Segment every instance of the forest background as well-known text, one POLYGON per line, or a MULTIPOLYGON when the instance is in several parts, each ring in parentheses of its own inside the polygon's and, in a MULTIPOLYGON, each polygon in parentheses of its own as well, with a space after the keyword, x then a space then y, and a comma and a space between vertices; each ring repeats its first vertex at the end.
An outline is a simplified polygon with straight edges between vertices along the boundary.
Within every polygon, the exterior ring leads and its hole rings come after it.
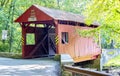
POLYGON ((20 23, 15 23, 14 20, 18 17, 28 8, 33 4, 37 4, 38 5, 61 10, 78 14, 83 15, 86 17, 86 24, 88 24, 88 25, 94 22, 95 21, 99 22, 100 26, 100 27, 94 30, 88 32, 93 32, 95 33, 99 31, 100 35, 100 39, 102 48, 107 49, 120 48, 120 5, 120 1, 118 0, 0 0, 0 52, 6 52, 17 53, 21 53, 21 28, 19 24, 20 23), (7 40, 3 40, 2 37, 2 30, 7 30, 7 40))

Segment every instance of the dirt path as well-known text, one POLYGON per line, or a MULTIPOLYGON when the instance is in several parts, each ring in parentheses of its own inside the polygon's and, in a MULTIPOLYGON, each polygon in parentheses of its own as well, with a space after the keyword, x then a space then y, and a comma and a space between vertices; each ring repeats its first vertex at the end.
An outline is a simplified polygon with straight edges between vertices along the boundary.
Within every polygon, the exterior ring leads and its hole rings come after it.
POLYGON ((49 58, 45 59, 46 58, 42 59, 16 59, 4 58, 0 58, 0 76, 5 76, 3 75, 8 76, 59 76, 58 73, 59 75, 59 70, 58 72, 59 67, 59 63, 55 61, 52 60, 54 59, 47 59, 49 58))

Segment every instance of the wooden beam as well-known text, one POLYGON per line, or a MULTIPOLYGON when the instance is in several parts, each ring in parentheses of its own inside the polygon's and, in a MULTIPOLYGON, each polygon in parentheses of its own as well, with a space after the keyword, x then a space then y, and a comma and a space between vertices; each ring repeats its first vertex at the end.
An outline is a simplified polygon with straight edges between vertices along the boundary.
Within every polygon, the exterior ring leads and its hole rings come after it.
POLYGON ((48 51, 43 44, 44 43, 41 44, 46 53, 48 53, 48 51))
POLYGON ((106 73, 97 71, 89 70, 82 68, 78 67, 80 68, 67 65, 64 65, 63 68, 65 70, 71 72, 75 74, 82 74, 84 76, 84 75, 87 76, 113 76, 110 74, 106 73))
POLYGON ((56 54, 56 50, 55 45, 52 39, 50 37, 50 41, 52 44, 52 46, 51 46, 56 54))
POLYGON ((24 22, 22 22, 26 24, 30 23, 31 25, 31 23, 36 24, 53 24, 55 22, 52 20, 48 20, 44 21, 34 21, 24 22))
POLYGON ((24 59, 25 55, 25 51, 26 39, 26 29, 24 28, 25 24, 21 24, 22 30, 22 39, 21 37, 22 43, 22 56, 24 59))
MULTIPOLYGON (((56 20, 54 20, 55 29, 55 33, 57 37, 58 35, 58 40, 61 40, 59 38, 59 34, 58 25, 58 21, 56 20)), ((59 54, 59 45, 60 47, 59 43, 59 41, 57 45, 56 43, 56 53, 59 54)))
POLYGON ((47 37, 47 35, 45 35, 41 42, 36 45, 35 47, 29 55, 29 57, 33 55, 39 47, 47 37))

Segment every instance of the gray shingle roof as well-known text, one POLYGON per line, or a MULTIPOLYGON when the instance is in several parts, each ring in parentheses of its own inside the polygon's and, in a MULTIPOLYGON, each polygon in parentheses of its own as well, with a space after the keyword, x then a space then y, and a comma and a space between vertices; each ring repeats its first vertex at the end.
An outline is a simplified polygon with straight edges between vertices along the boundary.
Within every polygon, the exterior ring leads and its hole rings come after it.
POLYGON ((72 13, 59 10, 53 9, 48 8, 36 5, 33 5, 48 15, 54 19, 59 20, 72 21, 76 22, 85 23, 84 18, 85 17, 78 14, 74 14, 72 13))

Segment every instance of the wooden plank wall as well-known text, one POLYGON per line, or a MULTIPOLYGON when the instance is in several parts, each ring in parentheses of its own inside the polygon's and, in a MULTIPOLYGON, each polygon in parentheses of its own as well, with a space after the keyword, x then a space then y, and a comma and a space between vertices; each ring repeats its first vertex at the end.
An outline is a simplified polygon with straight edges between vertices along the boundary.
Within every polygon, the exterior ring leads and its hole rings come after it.
POLYGON ((76 31, 76 29, 81 29, 79 30, 87 29, 91 29, 91 27, 86 27, 74 26, 59 24, 58 27, 59 44, 57 45, 59 46, 58 50, 59 52, 57 53, 62 54, 66 53, 69 54, 70 54, 72 58, 73 58, 75 62, 78 62, 87 60, 91 60, 96 58, 95 56, 99 55, 101 52, 100 48, 97 44, 92 37, 81 37, 76 31), (64 32, 68 32, 68 36, 69 40, 67 44, 62 44, 61 39, 62 34, 61 33, 64 32))

